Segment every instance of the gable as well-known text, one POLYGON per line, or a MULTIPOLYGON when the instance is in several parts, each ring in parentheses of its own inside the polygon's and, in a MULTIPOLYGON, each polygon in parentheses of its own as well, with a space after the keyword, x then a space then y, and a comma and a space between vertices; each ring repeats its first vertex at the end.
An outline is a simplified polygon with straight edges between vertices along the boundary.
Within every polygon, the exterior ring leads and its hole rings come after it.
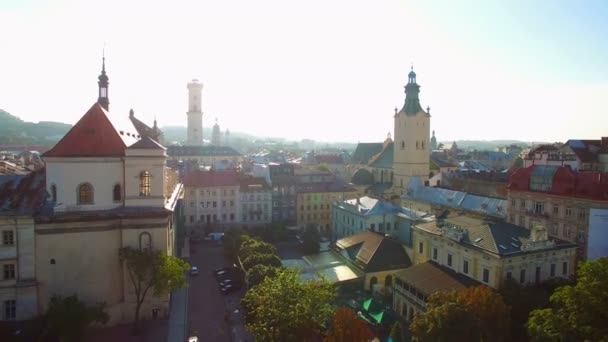
POLYGON ((105 157, 124 156, 126 147, 138 141, 135 128, 131 125, 119 125, 119 120, 112 121, 108 112, 103 109, 98 103, 95 103, 84 115, 66 134, 57 144, 43 155, 43 157, 105 157))

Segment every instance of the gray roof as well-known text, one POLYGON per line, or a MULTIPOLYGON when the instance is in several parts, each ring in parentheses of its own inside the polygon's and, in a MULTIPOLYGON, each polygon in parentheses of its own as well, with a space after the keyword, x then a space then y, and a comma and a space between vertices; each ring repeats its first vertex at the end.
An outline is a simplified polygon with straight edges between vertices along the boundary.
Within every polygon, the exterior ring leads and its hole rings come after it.
POLYGON ((388 201, 381 200, 366 196, 355 199, 347 200, 336 204, 338 207, 361 216, 368 216, 389 214, 393 214, 397 215, 400 214, 410 218, 421 218, 429 215, 426 213, 395 205, 388 201))
POLYGON ((394 149, 394 144, 391 142, 386 145, 383 149, 380 154, 374 157, 370 164, 371 167, 393 169, 394 149))
POLYGON ((128 149, 149 149, 166 150, 166 148, 151 138, 147 136, 144 136, 144 137, 135 143, 128 147, 128 149))
POLYGON ((169 146, 167 149, 167 154, 170 156, 219 156, 241 156, 241 154, 234 149, 230 147, 226 146, 217 146, 210 145, 206 146, 169 146))
POLYGON ((369 185, 373 184, 373 176, 371 172, 366 169, 362 168, 359 168, 353 175, 350 182, 356 185, 369 185))
POLYGON ((577 245, 575 244, 556 239, 552 239, 553 243, 549 242, 545 245, 541 244, 534 247, 527 247, 530 243, 531 230, 507 222, 488 219, 481 219, 468 216, 457 216, 438 221, 430 222, 416 225, 415 227, 438 235, 450 236, 450 231, 465 232, 459 242, 460 244, 479 249, 495 254, 503 256, 519 253, 525 253, 530 250, 562 248, 573 248, 577 245))
POLYGON ((381 152, 383 147, 383 143, 381 142, 379 143, 358 143, 358 144, 351 158, 351 163, 359 164, 363 164, 367 165, 370 159, 375 155, 381 152))
POLYGON ((456 209, 460 209, 500 218, 506 218, 507 204, 507 200, 503 199, 473 195, 464 192, 425 186, 419 177, 411 177, 407 190, 403 198, 417 201, 456 209))

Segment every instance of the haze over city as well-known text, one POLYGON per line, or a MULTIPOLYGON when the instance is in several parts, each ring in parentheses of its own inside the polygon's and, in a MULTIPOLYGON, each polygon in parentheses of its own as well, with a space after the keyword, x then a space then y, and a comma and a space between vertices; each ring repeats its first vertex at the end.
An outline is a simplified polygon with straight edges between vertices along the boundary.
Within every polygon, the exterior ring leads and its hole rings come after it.
POLYGON ((186 124, 187 99, 186 82, 196 77, 204 84, 203 95, 204 126, 209 127, 217 116, 223 129, 265 136, 278 136, 294 139, 309 138, 324 141, 381 141, 393 128, 393 107, 403 107, 403 90, 411 64, 417 73, 423 107, 431 106, 432 126, 441 142, 456 139, 517 139, 525 141, 559 141, 605 135, 607 105, 604 98, 608 91, 608 50, 606 43, 608 7, 606 1, 585 1, 585 8, 568 1, 477 1, 463 2, 433 1, 330 1, 287 2, 283 1, 170 2, 116 1, 6 1, 0 3, 0 31, 7 33, 0 36, 0 107, 25 120, 75 123, 94 101, 104 45, 110 85, 111 110, 126 115, 131 107, 148 122, 156 118, 161 126, 186 124))

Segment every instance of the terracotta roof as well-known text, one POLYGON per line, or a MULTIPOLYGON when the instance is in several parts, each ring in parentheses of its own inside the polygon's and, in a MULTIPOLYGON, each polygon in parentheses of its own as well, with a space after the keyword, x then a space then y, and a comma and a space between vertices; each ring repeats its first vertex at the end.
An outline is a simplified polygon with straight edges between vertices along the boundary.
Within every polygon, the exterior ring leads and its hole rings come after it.
POLYGON ((0 215, 31 215, 36 213, 45 202, 47 196, 45 178, 45 170, 44 168, 26 175, 12 176, 0 176, 0 215))
POLYGON ((469 278, 446 267, 437 264, 431 261, 428 261, 423 263, 415 265, 404 270, 395 273, 395 278, 400 280, 415 288, 427 296, 429 296, 436 292, 441 291, 457 290, 469 287, 480 285, 476 280, 469 278))
POLYGON ((368 164, 369 160, 375 155, 381 152, 383 148, 383 143, 382 142, 378 143, 358 143, 356 148, 352 155, 351 162, 357 164, 368 164))
POLYGON ((382 234, 370 231, 364 231, 359 233, 340 239, 335 243, 336 248, 340 250, 346 250, 351 259, 360 264, 365 272, 375 272, 409 267, 411 262, 407 254, 401 244, 396 240, 390 237, 386 237, 382 234))
POLYGON ((57 144, 43 155, 43 157, 79 157, 124 156, 126 147, 131 145, 138 141, 139 137, 135 128, 130 121, 113 117, 96 102, 84 115, 66 134, 57 144))
POLYGON ((533 165, 526 168, 520 168, 509 177, 509 191, 526 191, 547 193, 552 195, 583 198, 604 201, 608 201, 608 174, 589 171, 581 171, 577 172, 567 167, 542 165, 533 165))
POLYGON ((239 186, 240 184, 237 171, 231 170, 213 170, 209 171, 197 170, 187 174, 184 178, 183 183, 185 187, 204 187, 227 186, 239 186))
POLYGON ((145 135, 142 139, 127 148, 130 149, 149 149, 166 150, 166 148, 151 138, 145 135))

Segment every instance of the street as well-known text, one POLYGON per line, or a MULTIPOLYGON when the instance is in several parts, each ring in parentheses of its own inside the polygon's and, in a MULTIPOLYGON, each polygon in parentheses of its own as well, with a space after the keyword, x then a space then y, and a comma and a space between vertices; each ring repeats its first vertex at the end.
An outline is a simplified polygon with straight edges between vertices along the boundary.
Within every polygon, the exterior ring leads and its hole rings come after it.
POLYGON ((198 336, 199 341, 228 342, 237 342, 245 339, 243 332, 241 315, 233 313, 238 307, 241 298, 245 292, 244 288, 234 293, 227 295, 222 295, 214 277, 212 271, 219 267, 230 266, 224 259, 222 246, 199 242, 191 245, 190 265, 199 267, 199 274, 190 278, 188 306, 189 320, 189 334, 198 336), (231 337, 231 330, 235 331, 237 336, 231 337))

